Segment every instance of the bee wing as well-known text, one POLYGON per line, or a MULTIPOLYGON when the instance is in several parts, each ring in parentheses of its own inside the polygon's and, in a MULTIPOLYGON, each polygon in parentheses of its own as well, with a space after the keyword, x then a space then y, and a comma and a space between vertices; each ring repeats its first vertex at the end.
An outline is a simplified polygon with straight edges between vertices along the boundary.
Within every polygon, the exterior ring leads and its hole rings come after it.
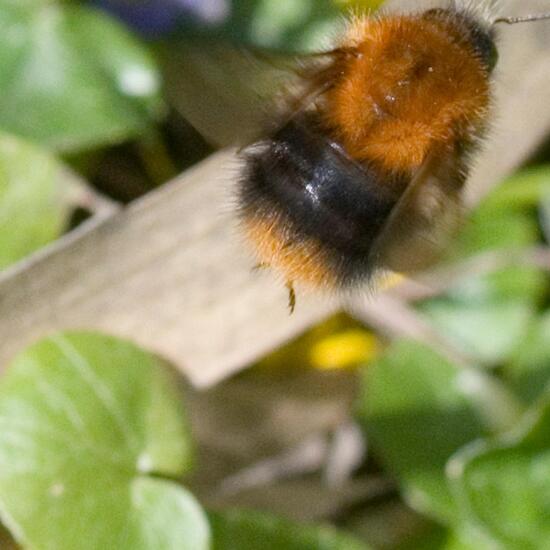
POLYGON ((465 177, 454 153, 430 155, 416 173, 391 213, 378 238, 373 251, 374 257, 383 267, 399 272, 414 272, 428 267, 435 262, 449 242, 459 225, 462 218, 462 190, 465 177))
POLYGON ((160 51, 161 66, 164 73, 168 98, 171 103, 212 145, 219 147, 249 144, 261 135, 282 90, 291 91, 294 98, 305 98, 310 92, 304 92, 310 82, 309 76, 331 57, 331 52, 303 56, 287 57, 268 52, 251 51, 221 42, 202 42, 178 41, 160 51))

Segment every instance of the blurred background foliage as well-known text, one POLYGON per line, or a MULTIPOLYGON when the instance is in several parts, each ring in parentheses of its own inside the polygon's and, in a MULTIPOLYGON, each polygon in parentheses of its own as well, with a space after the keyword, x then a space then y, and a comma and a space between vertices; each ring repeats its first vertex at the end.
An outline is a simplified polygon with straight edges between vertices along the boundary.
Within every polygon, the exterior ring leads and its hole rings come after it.
MULTIPOLYGON (((318 518, 334 526, 306 525, 259 510, 249 511, 210 508, 179 482, 182 477, 209 467, 196 455, 185 403, 165 364, 129 343, 94 334, 74 333, 54 336, 22 352, 0 382, 0 518, 23 547, 73 549, 93 548, 264 549, 420 549, 463 550, 550 548, 550 316, 549 312, 550 154, 545 147, 530 166, 498 187, 473 211, 442 264, 435 272, 437 292, 408 296, 414 311, 444 335, 457 356, 411 341, 388 342, 378 331, 344 315, 336 316, 261 361, 236 382, 270 385, 307 374, 324 384, 340 376, 351 383, 354 406, 348 420, 361 426, 360 451, 348 469, 348 480, 381 478, 383 490, 365 495, 337 513, 318 518)), ((0 268, 5 268, 59 237, 92 214, 97 202, 82 199, 81 182, 85 179, 89 193, 126 203, 171 179, 214 149, 181 115, 170 86, 188 74, 172 74, 188 43, 196 51, 231 44, 283 57, 326 46, 349 8, 376 9, 381 2, 364 0, 0 0, 0 91, 0 268)), ((15 545, 6 532, 0 532, 1 548, 15 545)), ((312 471, 293 473, 308 479, 312 471)))

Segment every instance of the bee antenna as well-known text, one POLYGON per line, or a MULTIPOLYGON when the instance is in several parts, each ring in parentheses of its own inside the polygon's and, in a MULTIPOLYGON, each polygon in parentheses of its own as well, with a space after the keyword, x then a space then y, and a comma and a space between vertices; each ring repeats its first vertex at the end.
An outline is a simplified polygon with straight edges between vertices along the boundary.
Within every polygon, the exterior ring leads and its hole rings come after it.
POLYGON ((518 17, 501 17, 494 20, 492 24, 494 25, 499 23, 503 23, 511 25, 519 23, 539 21, 543 20, 550 19, 550 13, 541 14, 528 16, 518 17))

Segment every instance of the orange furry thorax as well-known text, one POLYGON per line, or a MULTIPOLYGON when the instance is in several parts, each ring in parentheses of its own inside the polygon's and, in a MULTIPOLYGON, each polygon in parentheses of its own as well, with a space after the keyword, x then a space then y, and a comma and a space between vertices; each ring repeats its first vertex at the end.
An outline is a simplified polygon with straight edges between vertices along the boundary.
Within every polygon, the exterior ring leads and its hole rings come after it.
POLYGON ((371 162, 388 171, 410 172, 419 167, 432 150, 455 145, 459 141, 470 139, 482 126, 488 110, 490 93, 487 69, 475 54, 458 20, 428 17, 427 14, 391 16, 359 19, 352 24, 342 46, 351 53, 335 61, 334 71, 338 76, 334 84, 326 94, 323 115, 334 136, 344 147, 350 156, 362 162, 371 162))

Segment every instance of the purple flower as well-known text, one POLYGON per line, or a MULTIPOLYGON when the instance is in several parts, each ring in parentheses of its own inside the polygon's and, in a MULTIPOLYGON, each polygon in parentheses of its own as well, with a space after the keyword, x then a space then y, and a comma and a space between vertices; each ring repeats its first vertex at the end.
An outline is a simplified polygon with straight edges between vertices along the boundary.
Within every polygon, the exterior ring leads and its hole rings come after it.
POLYGON ((230 15, 230 0, 90 0, 90 3, 114 15, 138 32, 149 37, 161 36, 175 30, 179 23, 191 18, 201 23, 211 25, 222 23, 230 15))
POLYGON ((230 5, 229 0, 173 0, 194 15, 196 17, 206 23, 215 24, 223 22, 230 14, 230 5))

